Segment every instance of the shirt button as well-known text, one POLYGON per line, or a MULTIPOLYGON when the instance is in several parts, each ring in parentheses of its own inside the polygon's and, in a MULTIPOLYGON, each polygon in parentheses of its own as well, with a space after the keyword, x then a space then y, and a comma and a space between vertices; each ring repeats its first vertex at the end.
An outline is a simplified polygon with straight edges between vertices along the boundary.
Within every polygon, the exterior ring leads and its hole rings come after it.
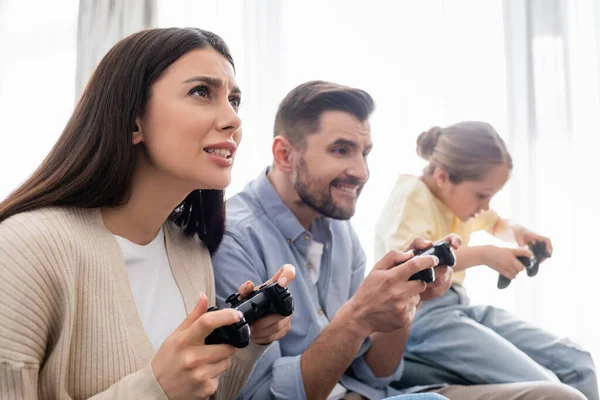
POLYGON ((308 234, 307 234, 303 237, 307 240, 310 240, 311 238, 312 237, 308 234))
POLYGON ((307 268, 310 269, 313 267, 311 263, 310 262, 306 264, 307 268))
POLYGON ((324 312, 320 307, 317 311, 319 315, 324 315, 324 312))
POLYGON ((292 243, 292 240, 290 238, 286 238, 286 242, 288 245, 292 243))

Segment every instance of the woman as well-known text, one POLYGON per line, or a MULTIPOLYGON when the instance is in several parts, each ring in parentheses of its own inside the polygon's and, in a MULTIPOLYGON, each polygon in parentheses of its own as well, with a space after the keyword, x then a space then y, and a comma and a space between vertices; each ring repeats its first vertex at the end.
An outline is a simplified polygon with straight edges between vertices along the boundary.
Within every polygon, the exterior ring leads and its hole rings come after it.
MULTIPOLYGON (((257 324, 252 335, 261 339, 238 352, 228 344, 204 345, 204 340, 215 328, 237 322, 241 315, 230 309, 206 313, 208 305, 214 303, 214 285, 210 255, 218 247, 224 231, 224 189, 230 182, 230 170, 242 135, 238 110, 241 94, 236 82, 233 60, 225 43, 216 35, 199 29, 152 29, 131 35, 114 46, 98 65, 61 137, 38 169, 0 205, 0 391, 3 399, 114 398, 175 399, 236 398, 264 346, 284 335, 289 328, 289 317, 268 326, 257 324)), ((293 266, 285 266, 271 279, 283 286, 294 278, 293 266)))

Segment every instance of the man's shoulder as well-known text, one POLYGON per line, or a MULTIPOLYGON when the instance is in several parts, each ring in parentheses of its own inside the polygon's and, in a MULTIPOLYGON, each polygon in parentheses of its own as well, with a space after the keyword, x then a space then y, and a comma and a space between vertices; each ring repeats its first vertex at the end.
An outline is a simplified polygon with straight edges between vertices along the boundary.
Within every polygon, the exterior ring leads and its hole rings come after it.
POLYGON ((275 250, 280 244, 283 248, 286 244, 286 240, 282 238, 282 234, 265 210, 256 196, 251 190, 244 190, 227 200, 225 238, 221 247, 231 246, 236 247, 240 246, 247 251, 261 253, 266 249, 275 250))
POLYGON ((285 251, 289 246, 281 232, 264 209, 260 201, 252 191, 244 190, 227 200, 226 219, 226 225, 225 234, 218 251, 214 254, 212 258, 216 276, 221 276, 228 271, 231 272, 232 259, 236 261, 236 268, 240 268, 240 260, 252 262, 252 269, 260 271, 262 279, 270 274, 267 265, 281 265, 290 262, 286 257, 290 255, 285 251))
POLYGON ((240 231, 256 225, 265 220, 266 215, 258 200, 252 191, 245 189, 244 190, 230 198, 226 202, 226 213, 227 231, 240 231))

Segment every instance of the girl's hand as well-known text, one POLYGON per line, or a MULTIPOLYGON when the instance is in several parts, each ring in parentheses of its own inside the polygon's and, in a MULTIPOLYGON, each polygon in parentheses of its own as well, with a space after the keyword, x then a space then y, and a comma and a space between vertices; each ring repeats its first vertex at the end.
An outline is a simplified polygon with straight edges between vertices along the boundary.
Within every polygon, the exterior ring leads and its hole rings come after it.
POLYGON ((484 254, 485 264, 498 272, 503 276, 511 280, 515 279, 518 273, 520 273, 525 267, 516 257, 522 257, 531 258, 533 254, 527 248, 518 248, 514 249, 495 246, 485 246, 484 254))
POLYGON ((548 238, 540 235, 520 225, 512 225, 511 228, 513 232, 518 245, 521 247, 527 246, 533 242, 544 242, 546 246, 546 250, 551 254, 553 250, 551 240, 548 238))

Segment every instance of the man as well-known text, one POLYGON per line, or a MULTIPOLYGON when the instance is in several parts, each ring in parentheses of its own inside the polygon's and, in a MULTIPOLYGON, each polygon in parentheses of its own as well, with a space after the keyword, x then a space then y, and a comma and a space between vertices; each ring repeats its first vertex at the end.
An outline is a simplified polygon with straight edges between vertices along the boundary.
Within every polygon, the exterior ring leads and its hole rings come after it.
MULTIPOLYGON (((366 258, 349 220, 354 214, 356 201, 369 176, 367 158, 372 146, 368 119, 374 108, 373 98, 364 91, 326 82, 314 81, 303 84, 291 91, 281 103, 276 117, 272 150, 274 163, 241 192, 227 202, 227 230, 220 248, 213 258, 218 301, 223 302, 226 297, 238 290, 236 283, 243 279, 254 282, 263 282, 282 265, 288 263, 295 265, 299 272, 289 287, 296 301, 289 334, 270 346, 259 361, 242 395, 244 399, 290 399, 361 398, 378 399, 397 394, 421 391, 435 391, 450 398, 473 399, 540 399, 547 395, 565 399, 582 399, 571 389, 554 383, 412 388, 401 392, 388 385, 401 377, 403 351, 419 301, 439 296, 451 285, 452 268, 437 266, 435 283, 427 285, 421 281, 409 281, 410 275, 440 262, 434 257, 412 257, 412 253, 390 252, 364 277, 366 258)), ((271 316, 256 323, 274 330, 280 329, 271 316)), ((410 247, 418 249, 430 244, 418 237, 410 247)), ((461 239, 453 235, 447 238, 456 249, 461 239)))

